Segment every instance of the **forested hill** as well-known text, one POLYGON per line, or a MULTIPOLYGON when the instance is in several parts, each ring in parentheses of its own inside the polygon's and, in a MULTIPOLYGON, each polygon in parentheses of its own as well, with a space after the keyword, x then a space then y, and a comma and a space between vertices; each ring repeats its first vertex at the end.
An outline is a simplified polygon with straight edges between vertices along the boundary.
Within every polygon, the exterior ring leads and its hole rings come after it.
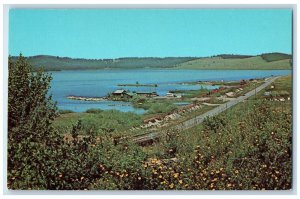
MULTIPOLYGON (((124 69, 147 68, 168 68, 178 64, 197 59, 196 57, 167 57, 163 58, 149 57, 144 57, 140 58, 138 57, 134 57, 111 59, 75 59, 67 57, 63 57, 42 55, 27 57, 30 64, 35 67, 43 67, 47 70, 69 70, 92 69, 124 69)), ((18 57, 12 57, 14 61, 18 57)))
MULTIPOLYGON (((267 53, 255 56, 247 55, 242 55, 224 54, 207 57, 166 57, 162 58, 154 57, 132 57, 112 59, 77 59, 65 57, 42 55, 27 57, 28 61, 35 69, 41 67, 42 67, 46 70, 74 70, 105 69, 126 69, 149 68, 163 68, 186 69, 292 69, 292 55, 281 53, 267 53)), ((18 57, 12 57, 14 62, 18 57)))

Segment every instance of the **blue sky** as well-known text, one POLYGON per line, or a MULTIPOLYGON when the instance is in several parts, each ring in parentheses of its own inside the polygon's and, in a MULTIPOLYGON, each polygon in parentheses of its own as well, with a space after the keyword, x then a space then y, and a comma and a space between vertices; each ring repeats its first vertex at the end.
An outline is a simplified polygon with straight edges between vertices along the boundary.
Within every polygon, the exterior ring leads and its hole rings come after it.
POLYGON ((136 57, 197 56, 209 56, 219 54, 245 54, 254 55, 269 52, 275 52, 292 53, 292 11, 288 9, 200 9, 176 9, 172 10, 164 9, 151 10, 147 9, 138 10, 134 9, 105 10, 95 9, 51 9, 11 9, 9 15, 9 55, 18 55, 21 51, 25 56, 42 55, 64 56, 76 58, 103 58, 136 57))

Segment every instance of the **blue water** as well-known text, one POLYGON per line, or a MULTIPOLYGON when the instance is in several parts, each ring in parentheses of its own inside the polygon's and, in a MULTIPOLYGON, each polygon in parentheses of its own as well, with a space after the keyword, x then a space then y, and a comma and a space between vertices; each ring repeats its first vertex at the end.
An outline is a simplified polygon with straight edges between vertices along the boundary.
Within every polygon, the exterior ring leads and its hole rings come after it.
MULTIPOLYGON (((70 95, 92 97, 102 97, 107 95, 107 93, 115 91, 117 89, 126 89, 138 91, 155 91, 160 95, 165 95, 170 90, 185 90, 200 89, 201 85, 175 84, 182 82, 204 81, 213 80, 222 80, 226 81, 256 78, 268 77, 272 75, 284 75, 291 74, 291 70, 170 70, 164 69, 160 70, 154 69, 139 69, 135 70, 87 70, 65 71, 59 71, 51 72, 53 78, 50 91, 53 95, 53 99, 58 102, 58 108, 64 110, 72 110, 76 112, 83 112, 91 108, 97 108, 105 110, 114 109, 126 112, 131 111, 140 114, 146 112, 142 109, 136 109, 131 106, 130 103, 109 101, 95 102, 80 101, 67 99, 66 97, 70 95), (134 84, 138 81, 139 84, 158 84, 158 87, 119 87, 118 84, 134 84)), ((206 85, 205 88, 212 89, 216 87, 206 85)))

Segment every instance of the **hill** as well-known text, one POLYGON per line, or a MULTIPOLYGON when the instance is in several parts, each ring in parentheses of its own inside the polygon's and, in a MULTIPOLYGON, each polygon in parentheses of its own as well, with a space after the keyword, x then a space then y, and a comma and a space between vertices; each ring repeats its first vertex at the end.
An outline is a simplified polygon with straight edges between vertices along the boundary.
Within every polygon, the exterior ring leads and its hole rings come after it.
MULTIPOLYGON (((147 68, 168 68, 178 64, 182 63, 196 59, 195 57, 167 57, 163 58, 149 57, 140 58, 136 57, 121 58, 115 59, 75 59, 67 57, 63 57, 43 55, 28 57, 28 62, 36 68, 39 67, 43 67, 47 70, 68 70, 91 69, 124 69, 147 68)), ((17 57, 12 57, 13 60, 16 60, 17 57)))
MULTIPOLYGON (((78 70, 101 69, 126 69, 149 68, 158 68, 181 69, 253 69, 292 69, 291 64, 292 56, 287 54, 279 53, 266 53, 258 56, 244 55, 223 54, 210 57, 166 57, 162 58, 156 57, 132 57, 112 59, 77 59, 66 57, 51 56, 45 55, 40 55, 28 57, 28 61, 35 69, 42 67, 46 70, 78 70)), ((17 59, 17 57, 12 57, 13 61, 17 59)))
POLYGON ((264 54, 257 56, 243 58, 227 57, 223 58, 222 56, 218 56, 207 58, 200 58, 176 65, 175 69, 246 69, 253 70, 286 69, 292 69, 292 56, 290 55, 279 53, 267 53, 269 54, 264 54))

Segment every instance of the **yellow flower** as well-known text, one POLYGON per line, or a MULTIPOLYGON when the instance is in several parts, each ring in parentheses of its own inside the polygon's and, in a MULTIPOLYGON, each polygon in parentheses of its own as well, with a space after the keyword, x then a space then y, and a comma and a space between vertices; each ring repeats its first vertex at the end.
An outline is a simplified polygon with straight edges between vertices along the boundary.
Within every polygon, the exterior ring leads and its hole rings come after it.
POLYGON ((184 182, 181 180, 179 180, 179 183, 182 184, 184 182))
POLYGON ((179 173, 175 173, 174 176, 176 179, 179 175, 179 173))
POLYGON ((173 182, 172 184, 171 184, 168 186, 172 189, 174 186, 173 182))
POLYGON ((215 178, 211 181, 214 182, 215 182, 219 179, 217 178, 215 178))
POLYGON ((159 178, 162 178, 162 175, 160 175, 159 178))

